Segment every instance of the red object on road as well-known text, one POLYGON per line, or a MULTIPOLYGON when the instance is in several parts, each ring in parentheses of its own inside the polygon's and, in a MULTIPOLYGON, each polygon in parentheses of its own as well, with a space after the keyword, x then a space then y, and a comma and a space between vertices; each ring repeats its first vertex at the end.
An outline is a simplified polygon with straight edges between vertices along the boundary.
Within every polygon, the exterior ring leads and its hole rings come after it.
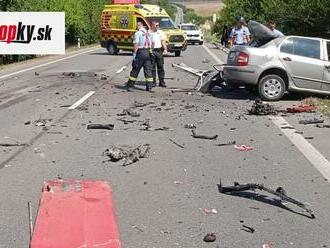
POLYGON ((243 145, 237 145, 233 146, 236 147, 234 148, 240 151, 249 151, 254 150, 254 148, 249 146, 243 145))
POLYGON ((289 108, 287 108, 287 112, 290 113, 297 113, 310 112, 308 113, 312 112, 315 112, 317 109, 317 107, 315 106, 301 105, 301 106, 289 108))
POLYGON ((140 0, 112 0, 112 4, 140 4, 140 0))
POLYGON ((75 180, 57 180, 45 182, 42 193, 34 231, 30 248, 90 248, 94 247, 105 248, 121 248, 121 242, 119 236, 119 231, 117 226, 111 192, 110 188, 107 182, 99 181, 91 181, 85 180, 81 181, 75 180))

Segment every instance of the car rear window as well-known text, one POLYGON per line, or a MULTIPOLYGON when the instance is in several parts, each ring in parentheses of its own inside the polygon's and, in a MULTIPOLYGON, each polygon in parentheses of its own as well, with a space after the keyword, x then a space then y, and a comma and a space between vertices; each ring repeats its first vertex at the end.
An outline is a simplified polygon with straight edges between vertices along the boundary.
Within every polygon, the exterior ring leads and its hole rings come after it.
POLYGON ((317 59, 320 59, 320 40, 302 38, 294 37, 293 37, 284 41, 281 46, 280 50, 281 52, 300 56, 317 59))

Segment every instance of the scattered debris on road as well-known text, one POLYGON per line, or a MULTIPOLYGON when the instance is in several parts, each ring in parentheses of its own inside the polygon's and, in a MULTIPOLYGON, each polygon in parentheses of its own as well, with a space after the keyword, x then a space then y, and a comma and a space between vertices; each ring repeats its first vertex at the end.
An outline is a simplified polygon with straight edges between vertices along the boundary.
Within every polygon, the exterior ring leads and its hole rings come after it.
POLYGON ((93 129, 98 129, 113 130, 114 128, 114 124, 88 124, 87 127, 88 130, 93 129))
POLYGON ((236 141, 230 141, 226 143, 222 143, 215 145, 217 146, 221 146, 219 147, 224 146, 229 146, 237 144, 236 143, 236 141))
POLYGON ((294 127, 290 126, 285 126, 281 127, 281 129, 296 129, 294 127))
POLYGON ((254 233, 255 231, 255 229, 251 227, 244 225, 242 225, 241 230, 246 231, 244 232, 254 233))
POLYGON ((182 185, 185 184, 181 181, 174 181, 174 184, 178 185, 182 185))
POLYGON ((184 146, 179 144, 173 140, 174 139, 169 138, 170 141, 177 146, 183 149, 186 148, 184 146))
POLYGON ((300 120, 299 123, 300 124, 306 125, 313 124, 320 124, 324 123, 324 119, 313 118, 313 119, 300 120))
POLYGON ((47 123, 52 121, 52 119, 39 119, 35 121, 34 120, 34 125, 38 127, 42 127, 46 126, 47 123))
POLYGON ((107 80, 108 78, 108 76, 104 74, 101 74, 100 79, 101 80, 107 80))
POLYGON ((115 74, 119 74, 127 69, 127 68, 128 67, 124 66, 115 72, 117 73, 115 74))
POLYGON ((147 120, 143 123, 142 124, 141 126, 144 128, 140 130, 144 131, 172 131, 174 130, 170 128, 165 126, 157 128, 151 128, 150 121, 149 119, 147 120))
POLYGON ((330 128, 330 125, 324 124, 317 124, 316 127, 319 128, 330 128))
POLYGON ((203 239, 204 242, 215 242, 216 240, 216 235, 213 233, 208 233, 203 239))
POLYGON ((137 230, 141 232, 144 232, 144 230, 136 225, 132 225, 132 228, 137 230))
POLYGON ((133 119, 129 120, 124 118, 119 118, 116 120, 122 121, 125 125, 130 123, 134 123, 138 121, 139 120, 133 119))
POLYGON ((28 121, 24 122, 24 125, 30 125, 31 123, 31 121, 28 121))
POLYGON ((248 110, 249 115, 277 115, 277 111, 274 107, 274 106, 267 103, 263 103, 260 99, 256 99, 254 103, 249 111, 248 110))
POLYGON ((109 157, 111 162, 117 162, 121 160, 123 160, 124 161, 123 166, 127 166, 137 162, 138 161, 142 158, 148 158, 150 154, 150 145, 148 144, 143 144, 145 145, 140 145, 136 147, 119 147, 113 146, 103 152, 103 155, 109 157))
POLYGON ((285 191, 282 187, 278 187, 275 191, 266 187, 262 184, 257 184, 253 183, 247 184, 240 184, 237 182, 234 183, 234 186, 224 187, 222 186, 221 179, 218 185, 218 189, 220 193, 226 194, 230 194, 245 191, 254 191, 258 189, 258 190, 265 191, 269 193, 279 197, 281 201, 284 201, 289 202, 301 208, 307 212, 310 216, 306 216, 313 219, 316 218, 311 209, 310 209, 304 204, 288 196, 287 195, 285 191))
POLYGON ((195 124, 185 124, 184 128, 189 129, 196 129, 197 128, 195 124))
POLYGON ((249 151, 254 150, 254 148, 250 146, 242 145, 235 145, 234 148, 240 151, 249 151))
POLYGON ((289 108, 286 109, 286 112, 289 113, 304 113, 304 112, 308 113, 312 113, 316 111, 317 109, 317 107, 316 106, 300 105, 301 106, 296 106, 289 108))
POLYGON ((200 135, 196 134, 196 131, 194 129, 190 130, 192 131, 192 137, 198 139, 203 139, 212 140, 216 140, 218 137, 218 135, 209 136, 205 135, 200 135))
POLYGON ((219 212, 215 209, 211 209, 208 208, 204 209, 204 213, 209 214, 216 214, 219 212))
POLYGON ((13 144, 9 143, 0 143, 0 146, 3 147, 14 147, 25 146, 29 146, 29 144, 23 143, 17 143, 13 144))
POLYGON ((149 102, 145 103, 136 101, 134 101, 132 109, 133 108, 142 108, 152 104, 154 104, 154 102, 149 102))
POLYGON ((122 113, 116 115, 119 116, 126 116, 128 115, 132 117, 140 117, 140 114, 136 112, 129 108, 130 109, 124 109, 122 113))

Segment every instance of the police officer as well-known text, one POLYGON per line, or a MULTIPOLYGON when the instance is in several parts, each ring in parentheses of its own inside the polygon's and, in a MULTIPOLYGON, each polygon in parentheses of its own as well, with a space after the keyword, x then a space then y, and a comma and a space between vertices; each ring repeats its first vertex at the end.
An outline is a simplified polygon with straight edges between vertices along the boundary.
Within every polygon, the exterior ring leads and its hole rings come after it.
POLYGON ((129 79, 126 86, 128 91, 133 87, 138 77, 140 71, 143 66, 146 83, 146 90, 151 91, 153 81, 152 72, 152 67, 150 51, 151 47, 151 42, 150 35, 144 27, 142 22, 138 22, 137 25, 138 30, 135 34, 133 44, 134 44, 133 53, 133 59, 132 68, 129 79))
POLYGON ((238 17, 237 20, 236 26, 233 28, 230 34, 230 44, 231 46, 236 45, 246 45, 249 43, 250 39, 250 33, 249 29, 245 26, 245 19, 242 17, 238 17))
POLYGON ((162 30, 159 29, 159 23, 157 22, 153 22, 152 25, 151 37, 152 47, 152 69, 153 81, 153 85, 156 86, 156 71, 158 74, 159 82, 159 86, 162 87, 166 87, 166 84, 164 80, 165 76, 164 63, 164 59, 163 55, 168 53, 167 52, 167 48, 165 40, 165 35, 162 30))

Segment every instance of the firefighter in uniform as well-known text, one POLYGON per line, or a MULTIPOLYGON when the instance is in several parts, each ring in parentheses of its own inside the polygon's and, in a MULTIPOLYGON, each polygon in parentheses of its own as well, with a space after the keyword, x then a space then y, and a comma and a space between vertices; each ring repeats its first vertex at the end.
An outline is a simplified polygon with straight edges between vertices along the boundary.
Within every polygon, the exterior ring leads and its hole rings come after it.
POLYGON ((159 82, 159 86, 162 87, 166 87, 165 81, 164 80, 165 76, 164 63, 164 59, 163 55, 168 53, 167 52, 167 48, 165 40, 165 34, 159 28, 159 23, 157 22, 153 22, 152 25, 151 39, 152 47, 152 69, 153 81, 153 85, 156 86, 156 71, 158 74, 159 82))
POLYGON ((143 66, 146 83, 146 90, 151 91, 153 80, 152 74, 151 53, 150 55, 151 44, 150 35, 141 22, 138 22, 137 25, 138 30, 135 34, 133 44, 134 42, 133 59, 132 68, 129 79, 127 83, 127 90, 134 86, 135 82, 136 82, 140 71, 143 66))

